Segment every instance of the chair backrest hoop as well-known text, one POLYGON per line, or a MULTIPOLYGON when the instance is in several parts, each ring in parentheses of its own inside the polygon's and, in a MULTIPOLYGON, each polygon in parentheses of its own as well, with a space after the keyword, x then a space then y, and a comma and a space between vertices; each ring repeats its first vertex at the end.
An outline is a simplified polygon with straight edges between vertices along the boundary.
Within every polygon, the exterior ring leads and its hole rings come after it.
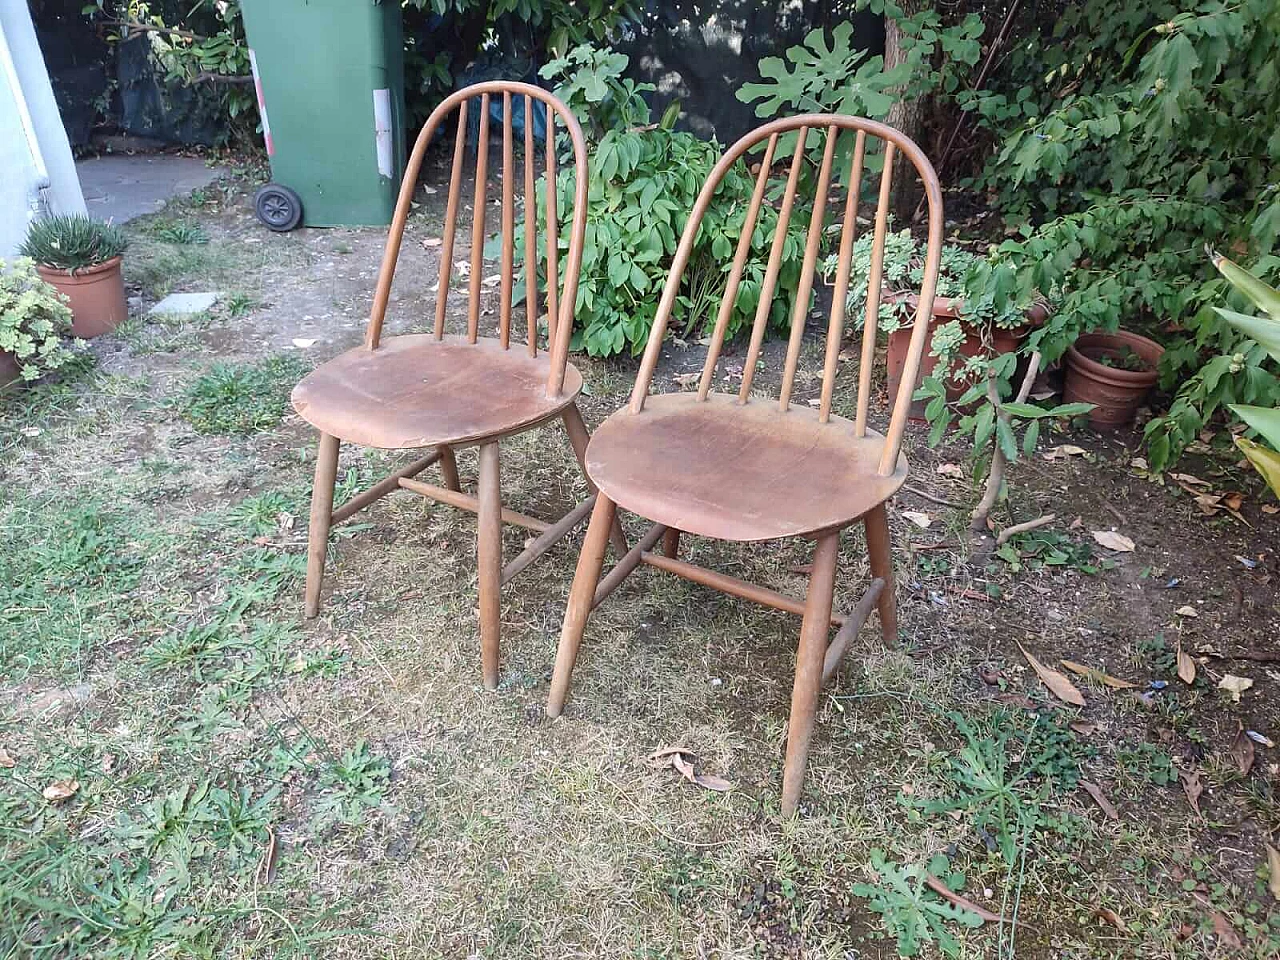
POLYGON ((528 313, 528 350, 536 356, 537 265, 536 260, 537 203, 534 195, 532 103, 537 100, 546 106, 547 295, 550 366, 547 383, 548 396, 559 396, 562 391, 585 237, 587 186, 587 148, 580 124, 561 100, 539 86, 513 81, 485 81, 454 92, 434 109, 420 132, 408 158, 379 273, 365 337, 366 349, 378 349, 403 235, 424 156, 438 129, 455 110, 459 115, 442 242, 440 282, 436 290, 435 337, 443 338, 446 299, 449 293, 469 104, 479 97, 481 109, 477 147, 467 334, 472 343, 477 339, 482 275, 487 177, 490 97, 503 98, 502 248, 500 274, 499 338, 505 348, 509 345, 514 265, 514 163, 512 107, 516 97, 524 98, 525 142, 524 170, 526 306, 528 313), (571 142, 575 175, 574 203, 562 289, 559 280, 561 263, 557 246, 555 119, 562 121, 571 142))
POLYGON ((891 475, 896 468, 916 380, 927 341, 941 255, 943 234, 943 202, 938 176, 924 152, 905 134, 881 122, 844 115, 813 114, 783 118, 760 126, 734 143, 716 164, 702 188, 684 228, 661 298, 629 405, 632 413, 642 412, 661 349, 661 345, 700 224, 724 175, 755 145, 768 141, 715 326, 699 389, 699 399, 706 399, 761 205, 779 136, 798 130, 798 139, 778 214, 778 227, 763 283, 744 368, 739 401, 746 403, 770 310, 808 132, 825 130, 827 135, 809 228, 779 401, 783 410, 788 409, 830 185, 835 141, 844 130, 856 132, 841 238, 836 290, 827 341, 820 418, 828 421, 844 317, 849 268, 867 139, 873 137, 885 143, 858 381, 858 401, 854 432, 865 436, 877 326, 881 278, 894 159, 899 153, 911 162, 924 187, 927 202, 928 226, 925 266, 905 367, 893 405, 878 473, 891 475))

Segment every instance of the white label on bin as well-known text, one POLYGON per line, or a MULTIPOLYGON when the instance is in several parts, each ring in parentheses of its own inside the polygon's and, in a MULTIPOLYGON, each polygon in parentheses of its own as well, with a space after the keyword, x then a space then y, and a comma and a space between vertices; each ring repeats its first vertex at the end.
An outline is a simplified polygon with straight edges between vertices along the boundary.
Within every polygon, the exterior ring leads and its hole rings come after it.
POLYGON ((273 156, 274 152, 273 145, 263 91, 254 51, 250 47, 248 54, 252 73, 259 112, 268 156, 273 156))
POLYGON ((385 88, 373 90, 373 99, 375 126, 375 136, 378 170, 381 175, 390 178, 393 174, 393 136, 391 114, 390 90, 385 88))

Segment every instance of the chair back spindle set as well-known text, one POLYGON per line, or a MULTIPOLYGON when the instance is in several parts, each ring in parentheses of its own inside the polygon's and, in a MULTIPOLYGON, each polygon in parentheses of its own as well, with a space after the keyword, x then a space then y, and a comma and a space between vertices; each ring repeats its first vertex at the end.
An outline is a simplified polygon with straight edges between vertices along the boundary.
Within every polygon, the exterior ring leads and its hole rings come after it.
POLYGON ((682 233, 629 401, 589 436, 575 402, 583 380, 567 359, 586 224, 586 145, 576 120, 554 96, 531 85, 496 81, 459 90, 432 112, 411 153, 378 280, 364 344, 319 367, 294 389, 294 406, 320 432, 305 599, 306 616, 317 615, 328 529, 394 489, 404 489, 478 513, 478 588, 483 680, 489 689, 497 687, 501 587, 590 516, 565 613, 547 707, 552 718, 562 712, 590 613, 641 565, 655 567, 732 595, 801 616, 782 790, 783 815, 793 814, 799 801, 820 689, 874 608, 890 644, 897 634, 890 539, 885 504, 907 479, 908 465, 901 449, 913 388, 926 342, 941 253, 943 216, 939 179, 919 147, 891 126, 860 118, 830 115, 793 116, 762 125, 729 148, 707 178, 682 233), (725 174, 763 149, 696 392, 651 393, 661 347, 699 227, 725 174), (884 247, 895 168, 903 159, 920 179, 928 205, 928 246, 907 363, 885 434, 868 426, 884 247), (440 125, 454 112, 458 114, 432 333, 381 336, 409 207, 425 151, 440 125), (592 494, 561 518, 550 523, 506 509, 501 504, 498 441, 557 419, 563 422, 592 494), (738 542, 802 538, 815 542, 807 593, 800 599, 680 559, 681 533, 738 542), (852 421, 833 411, 863 175, 875 166, 872 141, 882 142, 873 244, 852 421), (753 391, 789 228, 803 216, 802 182, 813 186, 802 262, 776 398, 753 391), (831 208, 837 209, 839 245, 817 407, 793 401, 822 234, 831 208), (737 393, 715 391, 716 373, 764 204, 776 208, 776 220, 737 393), (501 241, 497 337, 480 337, 491 102, 502 103, 501 241), (470 110, 479 104, 465 337, 445 333, 470 110), (335 510, 332 501, 340 442, 383 448, 431 450, 335 510), (844 616, 832 608, 840 531, 859 521, 863 524, 872 580, 863 598, 844 616), (511 106, 522 97, 526 349, 512 347, 516 174, 511 106), (557 121, 563 126, 576 177, 565 261, 559 262, 556 201, 557 121), (532 108, 537 101, 546 107, 545 222, 538 225, 532 108), (461 490, 453 450, 470 444, 481 448, 477 495, 461 490), (539 534, 518 557, 502 565, 501 524, 525 526, 539 534), (851 139, 843 203, 831 203, 840 138, 851 139), (619 524, 618 507, 649 520, 648 531, 629 546, 619 524), (814 178, 806 155, 811 138, 819 138, 822 159, 814 178), (439 463, 444 486, 418 481, 417 474, 439 463), (783 192, 769 191, 774 167, 787 163, 783 192), (539 319, 546 317, 547 350, 538 349, 539 319), (604 556, 611 542, 618 559, 604 574, 604 556), (779 144, 793 134, 791 157, 779 157, 779 144), (538 295, 539 266, 545 277, 545 302, 538 295), (546 256, 537 262, 539 225, 546 256))

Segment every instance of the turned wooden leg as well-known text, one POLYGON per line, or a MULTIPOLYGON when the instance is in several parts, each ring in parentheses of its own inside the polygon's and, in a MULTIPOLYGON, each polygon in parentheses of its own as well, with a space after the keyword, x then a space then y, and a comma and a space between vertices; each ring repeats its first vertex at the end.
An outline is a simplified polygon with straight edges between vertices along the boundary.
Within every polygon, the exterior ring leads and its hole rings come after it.
POLYGON ((672 558, 676 558, 679 550, 680 532, 678 529, 668 527, 664 532, 662 540, 662 550, 665 556, 672 558))
POLYGON ((881 504, 867 513, 864 518, 865 533, 872 578, 882 578, 885 585, 879 596, 878 607, 884 642, 896 645, 898 633, 891 541, 885 505, 881 504))
MULTIPOLYGON (((590 437, 577 404, 573 403, 566 408, 562 415, 569 439, 590 492, 596 492, 596 487, 587 473, 585 456, 590 437)), ((619 556, 625 555, 628 551, 628 544, 620 523, 615 516, 610 536, 610 540, 619 556)))
POLYGON ((321 589, 327 548, 328 535, 331 523, 337 465, 340 442, 338 437, 321 433, 319 442, 310 514, 308 555, 304 601, 304 616, 309 619, 318 615, 321 589))
POLYGON ((461 489, 455 454, 451 447, 441 444, 438 448, 440 455, 440 468, 445 487, 454 491, 460 491, 461 489))
POLYGON ((478 604, 481 638, 482 665, 484 686, 490 690, 496 689, 498 681, 500 630, 500 591, 502 556, 501 496, 499 447, 495 441, 480 446, 480 467, 478 489, 478 533, 477 546, 478 568, 478 604))
POLYGON ((616 516, 616 504, 602 494, 598 495, 579 558, 562 628, 546 713, 552 718, 560 716, 566 699, 571 676, 601 573, 604 555, 616 516))
POLYGON ((784 771, 781 809, 783 816, 793 816, 799 801, 803 784, 805 768, 822 681, 823 666, 831 615, 839 535, 832 533, 817 541, 798 646, 784 771))

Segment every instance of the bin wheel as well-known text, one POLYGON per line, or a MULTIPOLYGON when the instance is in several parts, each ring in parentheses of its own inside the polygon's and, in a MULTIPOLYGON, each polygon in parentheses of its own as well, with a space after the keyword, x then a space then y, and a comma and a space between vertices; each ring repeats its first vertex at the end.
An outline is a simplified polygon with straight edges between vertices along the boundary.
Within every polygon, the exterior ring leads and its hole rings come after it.
POLYGON ((254 207, 257 217, 265 226, 274 231, 283 232, 292 230, 300 224, 302 217, 302 203, 296 192, 289 188, 275 183, 269 183, 258 190, 254 199, 254 207))

